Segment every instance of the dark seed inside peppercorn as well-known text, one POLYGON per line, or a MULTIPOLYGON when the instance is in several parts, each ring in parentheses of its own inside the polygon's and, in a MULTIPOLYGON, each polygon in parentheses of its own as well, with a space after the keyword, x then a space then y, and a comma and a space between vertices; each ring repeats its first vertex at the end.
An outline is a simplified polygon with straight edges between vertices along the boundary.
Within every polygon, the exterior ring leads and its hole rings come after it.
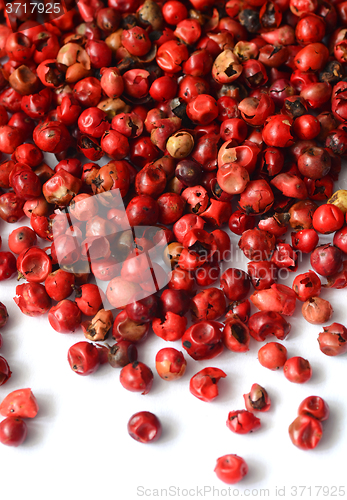
POLYGON ((332 60, 325 67, 323 71, 319 74, 319 80, 322 82, 327 82, 333 85, 341 80, 344 76, 345 72, 343 67, 342 64, 337 61, 332 60))
POLYGON ((251 33, 257 33, 260 29, 259 13, 257 11, 249 9, 244 9, 239 15, 239 20, 242 25, 251 33))

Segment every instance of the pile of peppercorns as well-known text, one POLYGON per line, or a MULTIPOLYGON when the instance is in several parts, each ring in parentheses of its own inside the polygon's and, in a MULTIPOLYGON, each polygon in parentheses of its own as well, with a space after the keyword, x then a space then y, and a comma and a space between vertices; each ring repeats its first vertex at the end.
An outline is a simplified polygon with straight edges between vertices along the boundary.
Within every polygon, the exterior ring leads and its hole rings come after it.
MULTIPOLYGON (((61 17, 45 11, 42 25, 29 7, 30 0, 23 0, 15 13, 1 2, 0 58, 0 152, 6 156, 0 166, 0 218, 7 223, 24 222, 8 236, 9 251, 0 251, 0 281, 18 276, 26 281, 16 287, 15 303, 28 317, 46 314, 53 329, 64 334, 81 328, 87 340, 70 347, 67 358, 72 369, 81 376, 93 373, 104 363, 120 368, 120 382, 127 390, 148 394, 153 384, 153 371, 138 359, 136 344, 145 339, 151 329, 166 342, 180 341, 187 354, 195 360, 213 359, 225 349, 240 353, 248 351, 251 340, 261 342, 271 335, 283 341, 292 327, 283 316, 292 316, 299 300, 305 320, 314 325, 325 325, 334 314, 330 302, 319 297, 322 289, 347 287, 347 224, 347 190, 333 191, 347 150, 347 84, 344 80, 347 57, 347 0, 223 0, 158 1, 150 0, 95 0, 65 1, 68 9, 61 17), (249 260, 247 272, 230 266, 221 275, 221 265, 232 262, 227 227, 240 238, 239 248, 249 260), (310 254, 311 269, 296 276, 291 286, 277 282, 297 271, 301 254, 310 254), (169 268, 169 280, 160 264, 148 260, 148 251, 155 250, 169 268), (334 234, 332 244, 319 244, 319 235, 334 234), (45 163, 45 152, 56 156, 54 170, 45 163), (90 280, 92 273, 98 282, 106 282, 106 295, 90 280), (110 331, 116 343, 106 343, 110 331), (102 166, 96 163, 106 157, 110 160, 102 166), (259 311, 251 315, 251 302, 259 311), (284 240, 291 227, 289 242, 284 240)), ((300 405, 299 416, 288 429, 293 443, 304 450, 314 448, 321 438, 321 420, 328 418, 328 405, 318 396, 310 396, 300 405)), ((15 445, 23 443, 27 429, 22 417, 37 415, 38 406, 29 388, 8 396, 17 408, 8 410, 7 397, 0 406, 11 423, 0 423, 0 442, 15 445)), ((288 359, 285 346, 272 341, 259 349, 259 363, 273 371, 283 367, 286 379, 302 384, 311 378, 311 364, 299 355, 288 359)), ((271 401, 265 389, 255 383, 245 398, 246 410, 230 411, 227 424, 233 432, 244 433, 259 429, 260 421, 253 412, 270 410, 271 401)), ((205 402, 218 396, 217 382, 227 375, 217 367, 206 367, 190 379, 190 392, 205 402)), ((182 352, 170 347, 159 350, 155 359, 158 375, 167 381, 183 377, 187 363, 182 352)), ((159 438, 162 426, 156 416, 146 411, 131 416, 128 427, 130 435, 143 443, 159 438)), ((320 351, 330 357, 347 351, 347 329, 337 322, 325 327, 318 337, 320 351)), ((249 471, 245 461, 233 454, 217 460, 217 477, 230 484, 237 482, 249 471)), ((0 356, 0 386, 12 376, 7 362, 0 356)), ((0 328, 6 323, 7 309, 0 303, 0 328)))

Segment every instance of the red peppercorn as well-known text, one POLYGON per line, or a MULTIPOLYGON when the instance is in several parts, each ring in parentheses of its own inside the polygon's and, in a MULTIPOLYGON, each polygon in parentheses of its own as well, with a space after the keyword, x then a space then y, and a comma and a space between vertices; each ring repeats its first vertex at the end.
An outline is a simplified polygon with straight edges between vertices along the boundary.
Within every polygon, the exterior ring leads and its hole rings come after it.
MULTIPOLYGON (((127 50, 131 54, 137 56, 143 56, 149 51, 151 46, 151 42, 146 31, 142 28, 138 26, 134 26, 134 27, 127 30, 123 30, 121 37, 122 44, 127 50)), ((107 67, 107 64, 102 65, 107 67)))
POLYGON ((165 340, 169 341, 173 341, 181 339, 185 332, 187 324, 187 319, 176 314, 172 312, 168 311, 165 315, 165 319, 155 318, 152 322, 152 327, 155 334, 165 340))
POLYGON ((228 268, 222 275, 220 279, 220 285, 224 293, 229 300, 234 301, 241 300, 245 299, 249 292, 250 288, 250 280, 248 275, 243 271, 238 269, 228 268))
POLYGON ((312 374, 312 370, 309 362, 300 356, 289 358, 286 362, 283 367, 285 377, 291 382, 297 383, 301 384, 307 382, 311 378, 312 374))
POLYGON ((199 124, 206 125, 210 123, 217 118, 218 114, 218 109, 217 102, 212 97, 207 94, 200 94, 191 100, 188 104, 186 110, 187 116, 195 123, 199 124))
POLYGON ((79 342, 70 347, 68 351, 68 361, 72 370, 76 373, 84 376, 89 375, 95 372, 99 367, 100 362, 99 357, 99 353, 97 347, 93 344, 88 342, 79 342))
POLYGON ((330 204, 324 204, 317 208, 313 215, 312 224, 313 222, 313 228, 318 232, 324 234, 328 234, 332 233, 341 229, 344 224, 345 219, 344 214, 337 206, 330 204))
POLYGON ((163 16, 165 20, 168 24, 175 25, 187 18, 188 12, 186 6, 182 3, 176 0, 170 0, 164 4, 162 11, 163 16))
POLYGON ((309 299, 320 294, 321 288, 321 282, 318 276, 312 271, 307 272, 299 275, 294 279, 293 284, 293 289, 297 295, 298 299, 304 302, 309 299))
POLYGON ((266 390, 258 384, 253 384, 249 393, 243 395, 245 402, 245 406, 248 411, 252 412, 256 411, 265 412, 269 410, 271 406, 271 401, 268 395, 266 390))
POLYGON ((18 228, 11 232, 9 236, 8 243, 10 250, 14 253, 18 255, 24 250, 36 245, 37 240, 35 232, 30 228, 26 226, 18 228))
POLYGON ((240 197, 239 204, 240 209, 244 211, 248 215, 258 215, 269 211, 274 201, 274 196, 271 188, 267 181, 263 179, 258 179, 260 180, 250 181, 246 187, 246 189, 242 192, 240 197))
POLYGON ((275 247, 275 237, 269 233, 256 228, 254 229, 250 229, 243 232, 238 244, 241 249, 245 255, 248 259, 257 261, 262 260, 266 260, 270 259, 275 247))
POLYGON ((219 167, 216 179, 219 187, 226 193, 231 195, 238 194, 242 193, 246 188, 249 182, 249 173, 245 167, 236 163, 231 163, 229 158, 223 158, 223 150, 221 147, 219 154, 219 167))
POLYGON ((295 233, 291 233, 292 245, 295 250, 298 250, 304 253, 311 253, 316 247, 318 243, 319 239, 318 235, 314 229, 304 229, 295 233))
POLYGON ((182 337, 182 345, 191 357, 196 360, 205 359, 211 359, 219 355, 223 349, 221 329, 223 325, 215 321, 201 321, 188 328, 182 337))
POLYGON ((247 270, 252 282, 253 287, 257 290, 262 290, 267 289, 273 284, 277 281, 278 268, 275 263, 271 261, 266 261, 261 260, 257 261, 253 261, 249 262, 247 266, 247 270))
POLYGON ((9 316, 7 310, 6 306, 1 302, 0 303, 0 328, 4 327, 6 324, 9 316))
POLYGON ((138 442, 145 443, 151 442, 156 440, 160 437, 162 428, 161 424, 159 420, 153 413, 147 411, 143 411, 134 414, 129 420, 127 427, 129 435, 138 442))
POLYGON ((268 118, 262 133, 263 140, 268 146, 281 147, 286 147, 291 146, 294 142, 293 136, 291 132, 291 128, 293 121, 289 116, 281 115, 274 115, 268 118))
POLYGON ((207 367, 197 373, 191 378, 189 387, 192 394, 199 399, 206 402, 210 402, 218 396, 218 387, 217 385, 220 379, 221 378, 225 378, 227 375, 221 370, 217 368, 207 367))
POLYGON ((153 374, 151 370, 148 366, 143 363, 138 361, 135 361, 123 367, 120 373, 120 381, 123 387, 128 390, 132 392, 141 392, 141 394, 147 394, 150 390, 152 386, 153 382, 153 374))
POLYGON ((231 242, 229 235, 223 230, 221 229, 217 229, 211 232, 214 237, 215 242, 217 246, 217 251, 214 255, 218 261, 220 261, 227 260, 230 254, 230 250, 231 242))
POLYGON ((230 350, 234 352, 247 352, 249 348, 250 337, 249 330, 246 324, 241 321, 237 315, 233 314, 232 316, 227 316, 225 322, 225 326, 222 333, 223 342, 226 347, 230 350))
POLYGON ((219 479, 227 484, 235 484, 239 482, 248 472, 248 467, 244 459, 234 454, 230 454, 221 457, 217 459, 217 463, 214 470, 216 474, 219 479))
POLYGON ((345 253, 347 253, 347 236, 347 226, 343 226, 340 230, 336 231, 336 232, 333 238, 333 244, 345 253))
POLYGON ((228 428, 233 432, 239 434, 246 434, 255 430, 259 429, 261 426, 261 422, 259 418, 258 418, 252 413, 246 410, 239 410, 237 411, 233 411, 229 412, 227 421, 226 423, 228 428))
POLYGON ((318 445, 320 440, 322 436, 323 431, 322 424, 315 418, 311 416, 307 415, 299 415, 292 423, 289 427, 289 435, 291 440, 294 445, 303 450, 314 449, 318 445))
POLYGON ((179 194, 173 193, 164 193, 159 197, 157 201, 158 205, 158 217, 159 223, 169 225, 174 223, 178 221, 183 214, 185 205, 185 201, 179 194))
POLYGON ((307 415, 316 419, 320 421, 324 421, 328 419, 330 411, 327 403, 321 397, 317 396, 309 396, 303 400, 299 406, 298 411, 298 415, 307 415))
POLYGON ((27 436, 27 425, 21 418, 10 416, 0 422, 0 442, 8 446, 14 446, 16 447, 22 444, 25 440, 27 436))
POLYGON ((261 365, 271 370, 277 370, 283 366, 287 360, 287 349, 283 345, 276 342, 270 342, 265 345, 259 349, 258 354, 258 359, 261 365))
POLYGON ((135 196, 130 202, 127 207, 126 212, 129 222, 131 226, 144 225, 153 225, 158 222, 159 214, 159 206, 157 202, 147 195, 142 195, 138 196, 135 196))
POLYGON ((312 324, 323 324, 327 322, 332 317, 333 311, 331 304, 327 301, 319 297, 313 297, 304 302, 302 309, 302 314, 306 321, 312 324))
POLYGON ((153 294, 140 300, 136 300, 126 305, 125 309, 128 317, 133 321, 146 322, 151 321, 155 316, 157 309, 158 304, 157 299, 153 294))
POLYGON ((247 323, 250 315, 250 303, 248 299, 241 301, 235 301, 229 304, 227 308, 226 319, 230 318, 228 317, 235 318, 236 315, 242 322, 247 323))
POLYGON ((189 55, 187 47, 179 42, 175 40, 170 41, 166 42, 159 47, 156 58, 157 63, 160 68, 164 71, 168 73, 173 74, 181 71, 181 64, 188 59, 189 55))
POLYGON ((262 311, 252 315, 249 319, 248 326, 250 334, 255 340, 259 341, 263 341, 268 335, 273 334, 280 340, 284 340, 291 330, 291 326, 279 313, 272 311, 262 311))
POLYGON ((311 265, 315 271, 319 274, 323 276, 329 276, 333 275, 338 272, 342 264, 342 254, 341 250, 337 247, 327 244, 316 247, 314 251, 311 254, 310 259, 311 265))
POLYGON ((319 333, 318 340, 320 350, 325 354, 329 356, 334 356, 345 353, 347 350, 347 329, 342 325, 338 323, 334 323, 331 325, 323 328, 323 332, 319 333))
POLYGON ((224 314, 226 309, 226 305, 224 295, 222 291, 216 288, 207 288, 194 296, 191 300, 191 305, 190 307, 192 315, 192 320, 195 322, 205 320, 215 320, 219 318, 224 314))
POLYGON ((85 284, 75 290, 75 301, 82 313, 88 316, 95 316, 102 304, 102 297, 99 289, 97 285, 91 284, 85 284))
POLYGON ((36 399, 30 388, 20 389, 12 392, 6 396, 0 405, 0 413, 2 416, 9 417, 10 416, 24 418, 35 418, 39 410, 39 407, 36 399))
POLYGON ((149 330, 149 322, 140 322, 129 319, 125 309, 116 316, 113 326, 112 331, 113 337, 117 340, 126 340, 132 342, 138 342, 145 338, 149 330))
POLYGON ((7 280, 5 279, 10 279, 16 271, 17 267, 16 266, 16 259, 14 255, 10 252, 0 252, 0 281, 7 280))
POLYGON ((16 297, 14 297, 14 300, 22 312, 23 313, 29 316, 39 316, 46 313, 51 307, 51 300, 49 296, 46 291, 45 287, 41 284, 37 283, 25 283, 16 287, 16 297))
POLYGON ((175 380, 183 376, 185 372, 187 363, 183 355, 183 353, 173 348, 162 348, 156 355, 155 361, 156 363, 156 369, 160 377, 165 380, 175 380))
POLYGON ((261 311, 271 311, 290 316, 292 316, 295 310, 296 302, 296 295, 294 291, 285 285, 274 284, 268 289, 255 291, 250 298, 251 302, 261 311))
POLYGON ((279 242, 276 246, 275 250, 271 258, 271 262, 272 262, 280 269, 285 269, 291 272, 296 272, 298 265, 298 258, 297 254, 289 244, 279 242))
POLYGON ((45 286, 47 294, 54 300, 58 302, 62 300, 66 299, 71 295, 75 281, 75 276, 71 273, 58 269, 58 270, 48 275, 45 281, 45 286))
POLYGON ((307 115, 303 114, 295 119, 293 126, 293 130, 295 134, 299 139, 304 140, 310 140, 316 138, 320 131, 320 124, 317 118, 311 115, 307 115))
POLYGON ((81 322, 81 312, 76 303, 72 301, 66 299, 59 302, 56 306, 52 307, 48 315, 48 319, 53 329, 61 333, 69 333, 73 332, 80 326, 81 322))
POLYGON ((11 376, 12 372, 11 371, 8 363, 4 357, 0 356, 0 386, 4 384, 8 381, 11 376))

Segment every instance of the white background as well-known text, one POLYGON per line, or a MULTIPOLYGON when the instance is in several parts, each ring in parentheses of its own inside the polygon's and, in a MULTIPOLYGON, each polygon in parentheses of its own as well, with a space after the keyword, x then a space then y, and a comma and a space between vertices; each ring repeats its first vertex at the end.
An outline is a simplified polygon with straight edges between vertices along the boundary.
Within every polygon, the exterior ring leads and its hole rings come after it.
MULTIPOLYGON (((346 486, 346 414, 347 410, 346 385, 346 355, 330 358, 319 352, 317 337, 321 327, 308 324, 301 316, 301 304, 298 300, 295 315, 289 319, 293 328, 284 343, 289 357, 299 355, 309 360, 313 371, 312 380, 301 385, 291 383, 285 379, 282 371, 272 372, 262 367, 257 360, 258 349, 264 344, 251 340, 250 352, 235 353, 225 350, 221 356, 209 361, 196 362, 183 351, 188 363, 186 374, 181 380, 169 382, 160 379, 155 370, 155 354, 161 348, 169 346, 181 349, 181 342, 167 343, 152 333, 144 343, 138 346, 140 360, 148 364, 154 372, 154 383, 149 395, 127 392, 119 383, 119 370, 104 364, 96 374, 86 377, 77 376, 70 368, 67 361, 67 350, 73 344, 84 339, 82 331, 67 335, 58 334, 50 326, 46 316, 32 319, 23 315, 12 299, 15 294, 16 278, 0 283, 0 300, 6 304, 10 317, 6 326, 1 331, 3 342, 1 353, 8 361, 13 373, 11 379, 0 388, 0 400, 15 389, 31 387, 41 408, 35 420, 28 420, 28 438, 22 446, 13 448, 0 445, 0 496, 7 499, 42 498, 92 499, 96 498, 125 499, 148 498, 153 489, 167 488, 168 497, 200 497, 205 487, 205 499, 214 497, 207 488, 216 488, 214 496, 255 496, 276 498, 276 488, 285 488, 284 497, 317 497, 319 485, 338 488, 321 490, 319 496, 339 496, 339 486, 346 486), (324 435, 318 447, 311 451, 301 451, 292 444, 288 435, 288 426, 295 419, 300 402, 309 395, 319 395, 327 401, 331 410, 330 419, 324 423, 324 435), (271 411, 260 414, 262 429, 248 435, 234 435, 226 426, 228 411, 244 408, 243 394, 248 392, 254 382, 266 387, 272 401, 271 411), (210 404, 200 401, 189 393, 189 378, 206 366, 217 366, 227 373, 227 378, 219 382, 220 396, 210 404), (156 414, 162 422, 163 434, 158 442, 144 445, 134 441, 127 433, 127 422, 132 414, 145 409, 156 414), (217 457, 234 452, 248 461, 249 473, 243 481, 229 488, 216 477, 214 470, 217 457)), ((335 311, 331 322, 347 323, 345 290, 323 290, 321 296, 331 302, 335 311)), ((13 229, 29 222, 24 218, 19 224, 11 225, 0 221, 0 231, 3 241, 2 250, 7 250, 7 236, 13 229)), ((235 260, 228 265, 246 270, 247 260, 240 251, 234 250, 235 260)), ((306 258, 298 270, 304 273, 310 266, 306 258)), ((338 187, 347 186, 342 173, 338 187)), ((233 247, 237 246, 238 236, 231 235, 233 247)), ((285 283, 291 286, 294 274, 285 283)), ((290 230, 286 238, 290 243, 290 230)), ((321 243, 330 239, 322 237, 321 243)))

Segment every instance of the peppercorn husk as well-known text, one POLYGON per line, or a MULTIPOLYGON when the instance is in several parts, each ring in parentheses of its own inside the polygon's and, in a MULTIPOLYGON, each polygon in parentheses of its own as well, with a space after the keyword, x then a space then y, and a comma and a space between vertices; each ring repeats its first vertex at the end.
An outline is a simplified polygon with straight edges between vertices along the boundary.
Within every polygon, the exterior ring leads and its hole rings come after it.
POLYGON ((347 213, 347 190, 345 190, 341 189, 341 190, 336 191, 327 202, 328 204, 332 204, 338 207, 343 213, 347 213))
POLYGON ((113 322, 113 316, 111 310, 100 309, 90 322, 88 321, 82 323, 82 327, 85 337, 90 340, 95 341, 100 341, 104 340, 107 336, 112 326, 113 322))

